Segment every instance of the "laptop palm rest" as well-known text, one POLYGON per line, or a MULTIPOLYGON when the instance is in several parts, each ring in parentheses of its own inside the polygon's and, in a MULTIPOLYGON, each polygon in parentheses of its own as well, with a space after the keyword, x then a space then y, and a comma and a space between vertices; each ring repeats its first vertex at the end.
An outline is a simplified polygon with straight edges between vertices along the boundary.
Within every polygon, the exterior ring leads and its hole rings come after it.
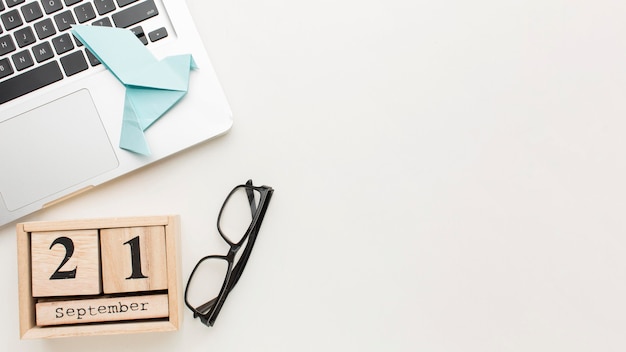
POLYGON ((64 196, 61 192, 117 167, 119 164, 88 90, 83 89, 19 115, 0 123, 0 197, 9 211, 13 211, 27 205, 58 193, 59 197, 64 196), (17 148, 21 149, 19 153, 10 153, 17 148))

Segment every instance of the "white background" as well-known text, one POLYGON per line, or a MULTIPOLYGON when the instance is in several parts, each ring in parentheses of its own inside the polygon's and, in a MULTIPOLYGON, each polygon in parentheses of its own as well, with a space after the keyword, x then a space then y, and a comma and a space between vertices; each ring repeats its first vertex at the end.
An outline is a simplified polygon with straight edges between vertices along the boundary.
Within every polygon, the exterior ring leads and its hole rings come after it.
POLYGON ((198 258, 223 251, 214 224, 226 192, 249 177, 276 190, 246 271, 212 329, 204 327, 185 310, 181 330, 173 333, 19 341, 18 330, 16 248, 13 224, 0 228, 0 262, 4 284, 0 285, 0 338, 6 351, 445 351, 626 351, 626 103, 626 2, 603 0, 458 1, 454 0, 212 1, 190 0, 190 6, 233 111, 235 122, 231 133, 25 219, 29 221, 118 216, 180 214, 182 222, 182 269, 185 281, 198 258))

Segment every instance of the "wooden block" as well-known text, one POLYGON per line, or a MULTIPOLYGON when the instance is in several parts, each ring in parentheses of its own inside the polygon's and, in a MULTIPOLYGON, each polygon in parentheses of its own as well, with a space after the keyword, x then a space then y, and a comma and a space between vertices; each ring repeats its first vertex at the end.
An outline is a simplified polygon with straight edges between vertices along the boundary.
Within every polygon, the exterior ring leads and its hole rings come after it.
POLYGON ((38 326, 43 326, 88 323, 163 318, 168 316, 168 294, 160 294, 158 295, 142 295, 122 297, 104 298, 75 300, 44 302, 36 304, 36 321, 38 326))
MULTIPOLYGON (((183 305, 180 301, 181 295, 180 249, 178 245, 180 238, 180 221, 178 216, 151 216, 141 217, 90 219, 46 222, 34 222, 20 223, 16 225, 18 261, 19 316, 20 338, 27 339, 122 334, 175 331, 179 329, 183 305), (97 300, 115 298, 101 293, 79 297, 70 297, 54 296, 42 298, 33 298, 32 287, 31 234, 39 232, 64 232, 79 230, 94 230, 100 233, 104 229, 139 227, 156 227, 164 227, 167 277, 167 289, 157 292, 145 292, 150 296, 163 294, 167 296, 167 316, 155 318, 130 318, 133 320, 121 320, 85 323, 75 324, 65 323, 58 325, 37 325, 36 317, 38 304, 76 300, 85 303, 87 299, 97 300)), ((77 318, 81 307, 75 306, 70 313, 70 318, 77 318)), ((130 298, 138 295, 135 292, 130 294, 118 293, 115 297, 124 296, 130 298)), ((131 253, 130 244, 125 245, 127 253, 131 253)), ((52 310, 56 318, 57 307, 52 310)), ((96 314, 94 304, 91 313, 96 314)), ((139 302, 133 307, 138 310, 139 302)), ((120 302, 118 297, 117 305, 119 310, 120 302)), ((83 307, 87 313, 89 307, 83 307)), ((47 324, 44 319, 43 324, 47 324)))
POLYGON ((36 232, 31 233, 31 255, 32 293, 33 297, 82 295, 99 294, 101 291, 99 261, 98 230, 91 229, 87 230, 36 232))
POLYGON ((101 230, 102 271, 103 289, 105 294, 115 293, 160 290, 168 288, 168 276, 166 255, 165 230, 164 226, 149 226, 145 227, 135 227, 104 229, 101 230))

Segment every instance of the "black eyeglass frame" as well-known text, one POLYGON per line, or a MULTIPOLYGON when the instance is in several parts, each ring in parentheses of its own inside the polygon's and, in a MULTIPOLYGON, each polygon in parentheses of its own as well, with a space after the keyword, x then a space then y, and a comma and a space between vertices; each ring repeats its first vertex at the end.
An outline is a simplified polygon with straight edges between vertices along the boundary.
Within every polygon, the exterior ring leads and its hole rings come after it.
POLYGON ((195 318, 199 317, 202 323, 210 327, 213 325, 227 297, 238 281, 241 276, 249 258, 271 198, 274 190, 268 186, 254 186, 251 179, 244 184, 236 186, 227 196, 221 208, 218 216, 217 225, 218 231, 221 237, 227 242, 230 247, 227 255, 212 255, 206 256, 199 260, 190 275, 185 290, 185 303, 189 309, 193 312, 195 318), (202 263, 210 259, 218 259, 225 260, 228 264, 227 270, 224 281, 218 295, 213 299, 197 307, 195 307, 188 302, 187 295, 190 283, 194 277, 195 272, 202 263), (222 231, 220 227, 220 220, 225 207, 231 196, 241 188, 245 189, 248 199, 252 216, 252 220, 248 228, 245 233, 238 242, 232 242, 222 231), (239 259, 235 265, 234 263, 235 257, 238 252, 247 239, 247 242, 239 259), (260 198, 258 204, 255 203, 254 191, 259 192, 260 198))

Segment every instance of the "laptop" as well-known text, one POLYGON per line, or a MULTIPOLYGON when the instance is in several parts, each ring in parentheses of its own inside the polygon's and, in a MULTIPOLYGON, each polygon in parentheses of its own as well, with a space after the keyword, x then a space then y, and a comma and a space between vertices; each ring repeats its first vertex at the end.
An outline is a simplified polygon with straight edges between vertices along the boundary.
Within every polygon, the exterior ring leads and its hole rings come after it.
POLYGON ((0 0, 0 226, 13 221, 173 154, 227 132, 232 124, 232 114, 184 0, 0 0), (119 148, 124 104, 125 87, 69 32, 72 24, 115 26, 131 30, 157 58, 180 54, 192 54, 198 69, 191 72, 188 94, 144 133, 152 154, 146 156, 119 148))

